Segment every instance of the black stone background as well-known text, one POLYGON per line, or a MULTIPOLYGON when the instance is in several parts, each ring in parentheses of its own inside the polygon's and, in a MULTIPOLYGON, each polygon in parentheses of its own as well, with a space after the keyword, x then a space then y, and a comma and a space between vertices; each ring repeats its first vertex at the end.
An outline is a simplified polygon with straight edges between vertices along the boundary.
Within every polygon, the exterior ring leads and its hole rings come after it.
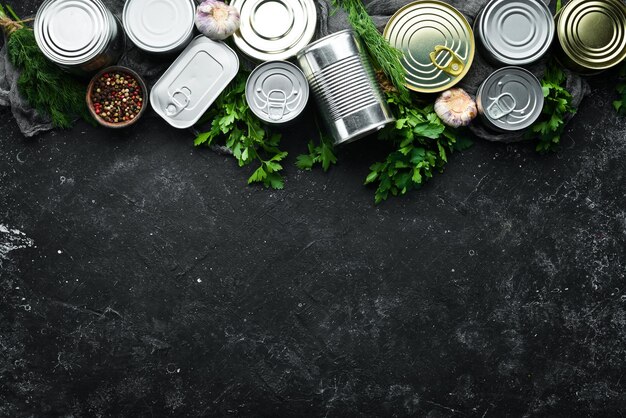
MULTIPOLYGON (((626 358, 626 228, 625 187, 626 120, 612 112, 613 82, 611 74, 591 80, 593 91, 568 129, 561 152, 540 157, 531 144, 505 145, 477 141, 473 148, 452 158, 444 175, 438 176, 420 191, 375 207, 372 190, 361 186, 369 164, 384 156, 385 147, 371 138, 341 149, 340 164, 329 172, 299 172, 292 164, 314 130, 308 117, 285 132, 284 145, 290 152, 284 192, 245 186, 246 175, 231 158, 193 147, 191 135, 170 128, 151 113, 128 131, 115 132, 80 124, 72 131, 57 131, 24 141, 6 108, 0 112, 0 416, 265 416, 427 416, 431 417, 580 416, 618 417, 626 414, 625 372, 626 358)), ((19 13, 34 13, 39 0, 13 2, 19 13)))

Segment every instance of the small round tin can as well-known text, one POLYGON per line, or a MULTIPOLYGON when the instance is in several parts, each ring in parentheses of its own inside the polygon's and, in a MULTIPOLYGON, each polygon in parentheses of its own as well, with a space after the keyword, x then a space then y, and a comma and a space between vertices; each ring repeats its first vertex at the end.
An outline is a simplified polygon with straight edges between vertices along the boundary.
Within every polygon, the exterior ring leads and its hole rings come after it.
POLYGON ((364 45, 355 33, 350 30, 344 30, 321 39, 309 45, 298 54, 298 61, 309 83, 323 118, 337 145, 355 141, 383 128, 395 120, 376 79, 372 65, 366 54, 364 45))
POLYGON ((257 67, 249 76, 246 86, 246 100, 253 113, 263 121, 269 124, 278 125, 290 122, 300 115, 306 106, 309 96, 309 86, 304 74, 297 66, 285 61, 274 61, 265 63, 257 67))
POLYGON ((437 93, 448 89, 460 82, 470 69, 475 55, 475 42, 472 29, 466 18, 458 10, 444 2, 429 0, 412 2, 398 10, 391 18, 385 28, 384 36, 392 45, 404 53, 402 63, 406 73, 407 87, 414 91, 424 93, 437 93))
POLYGON ((476 100, 479 114, 487 127, 495 131, 504 132, 514 132, 523 130, 531 126, 539 117, 543 109, 544 99, 541 83, 533 74, 524 68, 511 66, 502 68, 491 74, 478 89, 476 100))
POLYGON ((311 42, 315 33, 317 18, 316 6, 313 0, 233 0, 230 4, 239 11, 241 22, 240 28, 234 35, 234 41, 239 50, 254 60, 262 61, 285 60, 294 56, 311 42))
POLYGON ((547 53, 553 41, 555 28, 553 17, 546 3, 541 0, 491 0, 482 10, 474 22, 474 29, 477 43, 484 56, 491 62, 500 66, 512 65, 517 66, 529 65, 537 61, 547 53))
POLYGON ((196 6, 193 0, 127 0, 123 12, 123 23, 129 38, 138 48, 148 53, 161 54, 168 54, 180 51, 188 45, 193 38, 194 23, 196 6))
POLYGON ((626 4, 620 0, 572 0, 555 16, 558 42, 556 57, 562 64, 572 70, 585 75, 591 75, 616 66, 626 58, 626 4))
POLYGON ((105 67, 115 64, 122 55, 124 47, 124 34, 120 23, 107 8, 101 0, 47 0, 42 4, 37 13, 34 24, 34 34, 39 48, 46 57, 66 71, 83 76, 88 76, 105 67))

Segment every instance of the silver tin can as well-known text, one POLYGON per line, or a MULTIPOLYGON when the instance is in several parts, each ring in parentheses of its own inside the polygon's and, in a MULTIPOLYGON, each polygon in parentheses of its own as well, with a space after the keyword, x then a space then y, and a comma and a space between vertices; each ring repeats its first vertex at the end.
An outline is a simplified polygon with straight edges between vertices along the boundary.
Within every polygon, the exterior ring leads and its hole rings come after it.
POLYGON ((482 53, 489 61, 497 65, 510 65, 521 66, 533 63, 540 59, 548 52, 555 34, 555 24, 551 13, 547 5, 541 0, 491 0, 481 11, 475 21, 474 28, 476 39, 482 53))
POLYGON ((232 80, 236 75, 239 69, 239 60, 236 53, 224 43, 213 41, 204 36, 200 35, 193 40, 155 84, 150 92, 150 101, 154 111, 158 114, 172 126, 181 129, 190 128, 196 123, 232 80))
POLYGON ((355 33, 350 30, 344 30, 321 39, 305 48, 298 56, 299 64, 308 80, 328 129, 334 138, 336 144, 349 143, 383 128, 394 119, 378 83, 372 66, 367 56, 363 45, 355 33))
POLYGON ((68 72, 83 76, 90 75, 105 67, 115 64, 122 55, 124 48, 124 36, 122 27, 119 22, 100 0, 47 0, 42 4, 37 13, 34 24, 35 38, 40 49, 47 58, 68 72))
POLYGON ((180 51, 186 47, 193 38, 194 24, 196 6, 193 0, 127 0, 123 12, 123 24, 129 39, 140 49, 148 53, 167 54, 180 51))
POLYGON ((236 47, 252 59, 260 61, 285 60, 294 56, 312 41, 315 32, 317 21, 317 13, 314 0, 233 0, 230 4, 239 11, 241 19, 241 26, 234 36, 236 47))
POLYGON ((309 94, 309 86, 304 74, 297 66, 285 61, 273 61, 258 66, 250 75, 246 84, 246 100, 253 113, 263 121, 269 124, 276 125, 284 124, 292 121, 300 115, 307 105, 309 94))
POLYGON ((482 120, 488 128, 500 132, 514 132, 523 130, 531 126, 540 116, 543 108, 544 98, 541 83, 532 73, 520 67, 504 67, 491 74, 478 89, 476 100, 479 114, 482 120))

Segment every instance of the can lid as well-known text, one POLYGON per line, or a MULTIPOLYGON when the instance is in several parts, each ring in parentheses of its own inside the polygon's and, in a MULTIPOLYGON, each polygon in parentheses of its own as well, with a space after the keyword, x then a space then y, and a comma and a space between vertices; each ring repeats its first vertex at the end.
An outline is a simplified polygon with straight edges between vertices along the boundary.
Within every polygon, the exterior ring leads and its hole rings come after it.
POLYGON ((391 45, 405 53, 402 62, 406 72, 407 87, 412 90, 425 93, 436 93, 447 89, 458 83, 468 72, 473 61, 475 50, 474 36, 468 21, 457 9, 441 1, 427 0, 410 3, 399 10, 391 17, 384 31, 384 35, 391 45))
POLYGON ((620 0, 572 0, 557 15, 558 20, 557 29, 559 40, 563 50, 573 61, 582 66, 594 70, 602 70, 615 66, 626 58, 626 5, 620 0))
POLYGON ((481 42, 491 57, 502 64, 509 65, 527 65, 541 58, 550 48, 554 35, 554 21, 548 6, 541 0, 492 0, 482 11, 477 22, 477 32, 481 42))
POLYGON ((477 95, 477 103, 480 114, 491 124, 504 131, 519 131, 527 128, 535 122, 541 113, 543 108, 544 98, 541 83, 531 72, 520 67, 504 67, 491 74, 479 88, 477 95))
POLYGON ((309 86, 304 74, 297 66, 285 61, 275 61, 262 64, 251 73, 246 83, 246 99, 250 108, 257 117, 268 123, 277 124, 289 122, 297 117, 305 109, 309 96, 309 86))
POLYGON ((155 53, 172 51, 180 47, 191 38, 194 26, 195 12, 196 7, 193 0, 128 0, 124 6, 123 15, 123 23, 130 40, 139 48, 145 51, 155 53))
POLYGON ((283 60, 293 57, 311 41, 314 35, 317 21, 317 11, 313 0, 235 0, 230 4, 239 10, 241 21, 241 26, 234 36, 235 43, 240 50, 251 58, 262 61, 283 60))
POLYGON ((233 79, 239 70, 239 60, 237 54, 223 42, 213 41, 200 34, 185 49, 152 88, 150 95, 150 102, 154 110, 158 114, 171 125, 181 130, 193 126, 233 79))
POLYGON ((106 7, 100 0, 47 0, 39 9, 35 18, 34 29, 37 43, 42 52, 51 60, 61 64, 74 65, 86 62, 95 56, 109 41, 112 23, 108 15, 106 7))

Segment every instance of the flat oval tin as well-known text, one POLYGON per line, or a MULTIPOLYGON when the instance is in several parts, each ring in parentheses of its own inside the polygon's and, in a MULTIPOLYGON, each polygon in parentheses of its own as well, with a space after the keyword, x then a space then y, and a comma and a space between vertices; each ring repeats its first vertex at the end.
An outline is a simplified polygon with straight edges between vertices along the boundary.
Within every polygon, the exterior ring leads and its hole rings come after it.
POLYGON ((441 92, 457 84, 469 71, 473 61, 475 52, 475 42, 472 29, 466 18, 455 8, 443 2, 430 0, 412 2, 398 10, 391 18, 385 28, 384 36, 392 45, 404 53, 402 63, 406 73, 407 87, 415 92, 430 93, 441 92))
POLYGON ((614 67, 626 58, 626 5, 620 0, 571 0, 557 15, 557 34, 560 45, 567 58, 584 70, 599 71, 614 67))
POLYGON ((181 129, 189 128, 196 123, 237 74, 239 67, 239 60, 236 53, 224 43, 213 41, 204 36, 200 35, 193 40, 156 83, 152 89, 150 96, 150 101, 154 110, 172 126, 181 129))
POLYGON ((478 89, 476 100, 479 114, 488 127, 501 132, 512 132, 524 130, 533 124, 539 117, 543 109, 544 99, 541 83, 531 72, 520 67, 504 67, 491 74, 478 89))
POLYGON ((246 83, 246 99, 250 108, 256 116, 266 123, 278 125, 292 121, 302 113, 308 101, 309 95, 309 86, 304 74, 297 66, 285 61, 275 61, 262 64, 251 73, 246 83))
POLYGON ((492 0, 482 10, 476 20, 474 28, 477 42, 487 59, 499 65, 527 65, 537 61, 545 55, 549 49, 554 37, 555 27, 553 17, 547 5, 541 0, 492 0))
POLYGON ((196 6, 193 0, 128 0, 125 4, 123 12, 123 23, 129 38, 139 49, 152 53, 170 53, 183 49, 193 38, 194 23, 196 6))
POLYGON ((307 45, 311 42, 315 33, 317 18, 316 6, 313 0, 233 0, 230 4, 239 10, 241 24, 239 29, 234 35, 235 44, 243 53, 255 60, 262 61, 285 60, 294 56, 307 45))

